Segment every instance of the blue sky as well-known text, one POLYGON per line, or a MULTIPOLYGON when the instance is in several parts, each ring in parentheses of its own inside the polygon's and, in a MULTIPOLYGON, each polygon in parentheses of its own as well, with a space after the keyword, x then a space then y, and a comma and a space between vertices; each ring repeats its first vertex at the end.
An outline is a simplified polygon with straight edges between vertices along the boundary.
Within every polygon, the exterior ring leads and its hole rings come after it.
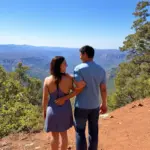
POLYGON ((103 49, 118 49, 119 46, 121 46, 123 41, 126 36, 132 32, 131 27, 132 23, 135 18, 132 14, 134 11, 138 0, 73 0, 0 0, 0 44, 27 44, 39 46, 51 46, 74 47, 80 47, 86 44, 92 45, 93 47, 103 49))

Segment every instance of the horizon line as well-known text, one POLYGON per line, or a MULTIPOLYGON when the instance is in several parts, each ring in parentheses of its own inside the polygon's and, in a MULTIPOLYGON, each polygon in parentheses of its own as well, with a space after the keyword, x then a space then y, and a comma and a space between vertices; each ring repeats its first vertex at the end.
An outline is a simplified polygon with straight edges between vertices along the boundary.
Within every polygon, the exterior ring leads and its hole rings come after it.
MULTIPOLYGON (((41 47, 54 48, 63 48, 70 49, 68 48, 73 49, 81 49, 76 47, 72 47, 58 46, 45 46, 47 45, 44 46, 40 45, 42 46, 37 45, 23 44, 13 44, 9 43, 11 44, 0 44, 0 46, 4 45, 2 46, 6 45, 4 46, 8 45, 21 46, 26 46, 37 47, 41 47)), ((109 48, 94 48, 94 46, 92 46, 95 50, 119 50, 119 47, 118 49, 116 48, 111 48, 113 49, 109 48)), ((87 45, 89 44, 84 44, 87 45)), ((92 45, 88 45, 90 46, 92 45)), ((84 46, 84 45, 83 44, 83 46, 84 46)))

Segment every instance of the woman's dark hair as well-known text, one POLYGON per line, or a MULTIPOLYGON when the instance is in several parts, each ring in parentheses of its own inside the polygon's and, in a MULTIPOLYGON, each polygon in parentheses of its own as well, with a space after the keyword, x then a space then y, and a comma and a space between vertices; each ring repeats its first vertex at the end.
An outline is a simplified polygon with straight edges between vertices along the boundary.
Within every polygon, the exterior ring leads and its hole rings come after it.
POLYGON ((61 80, 61 79, 64 74, 65 73, 61 73, 60 67, 61 65, 65 60, 66 59, 62 56, 57 56, 53 58, 50 64, 50 71, 51 75, 53 75, 55 77, 56 81, 55 83, 58 85, 61 80))

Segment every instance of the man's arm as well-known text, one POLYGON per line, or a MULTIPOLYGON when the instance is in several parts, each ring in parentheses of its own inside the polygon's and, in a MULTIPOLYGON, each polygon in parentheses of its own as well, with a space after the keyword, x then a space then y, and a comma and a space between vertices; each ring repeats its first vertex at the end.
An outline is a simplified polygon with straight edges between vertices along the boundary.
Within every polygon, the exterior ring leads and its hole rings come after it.
MULTIPOLYGON (((81 92, 84 88, 86 85, 85 80, 84 82, 82 78, 80 78, 80 81, 76 81, 75 79, 77 79, 69 75, 67 76, 71 77, 72 83, 72 91, 69 95, 68 94, 66 98, 68 98, 66 100, 71 98, 79 94, 80 92, 81 94, 81 92)), ((79 77, 79 72, 78 75, 79 77)))
POLYGON ((106 73, 104 70, 103 75, 103 79, 100 84, 100 90, 102 101, 100 108, 100 113, 103 114, 107 112, 107 93, 106 80, 106 73))
POLYGON ((107 91, 106 84, 100 84, 100 91, 102 100, 102 104, 107 105, 107 91))
POLYGON ((63 97, 58 99, 54 102, 56 102, 56 104, 61 105, 63 105, 65 101, 66 100, 67 100, 77 95, 83 90, 86 85, 86 84, 83 79, 83 77, 82 77, 79 69, 75 68, 74 71, 74 77, 73 82, 75 86, 75 89, 73 85, 73 92, 72 92, 66 96, 63 97))
POLYGON ((72 92, 69 94, 63 97, 63 100, 67 100, 77 95, 83 90, 86 85, 86 83, 82 80, 77 82, 74 78, 69 75, 67 75, 71 78, 72 82, 72 92))
POLYGON ((81 81, 77 83, 75 82, 74 82, 76 86, 76 88, 73 87, 72 89, 73 91, 69 94, 63 97, 59 98, 55 100, 55 103, 59 105, 63 105, 65 102, 67 100, 77 95, 81 92, 82 92, 82 91, 86 85, 84 81, 81 81))

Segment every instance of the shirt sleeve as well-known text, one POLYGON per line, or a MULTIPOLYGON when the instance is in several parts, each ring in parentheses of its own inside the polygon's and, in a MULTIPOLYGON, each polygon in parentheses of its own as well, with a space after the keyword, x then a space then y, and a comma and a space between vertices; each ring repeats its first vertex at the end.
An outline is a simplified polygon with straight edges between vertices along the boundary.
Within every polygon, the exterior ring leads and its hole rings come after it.
POLYGON ((106 84, 106 73, 104 69, 103 72, 102 79, 100 84, 106 84))
POLYGON ((83 81, 83 77, 82 76, 79 69, 77 68, 75 68, 74 71, 74 80, 78 82, 81 81, 83 81))

